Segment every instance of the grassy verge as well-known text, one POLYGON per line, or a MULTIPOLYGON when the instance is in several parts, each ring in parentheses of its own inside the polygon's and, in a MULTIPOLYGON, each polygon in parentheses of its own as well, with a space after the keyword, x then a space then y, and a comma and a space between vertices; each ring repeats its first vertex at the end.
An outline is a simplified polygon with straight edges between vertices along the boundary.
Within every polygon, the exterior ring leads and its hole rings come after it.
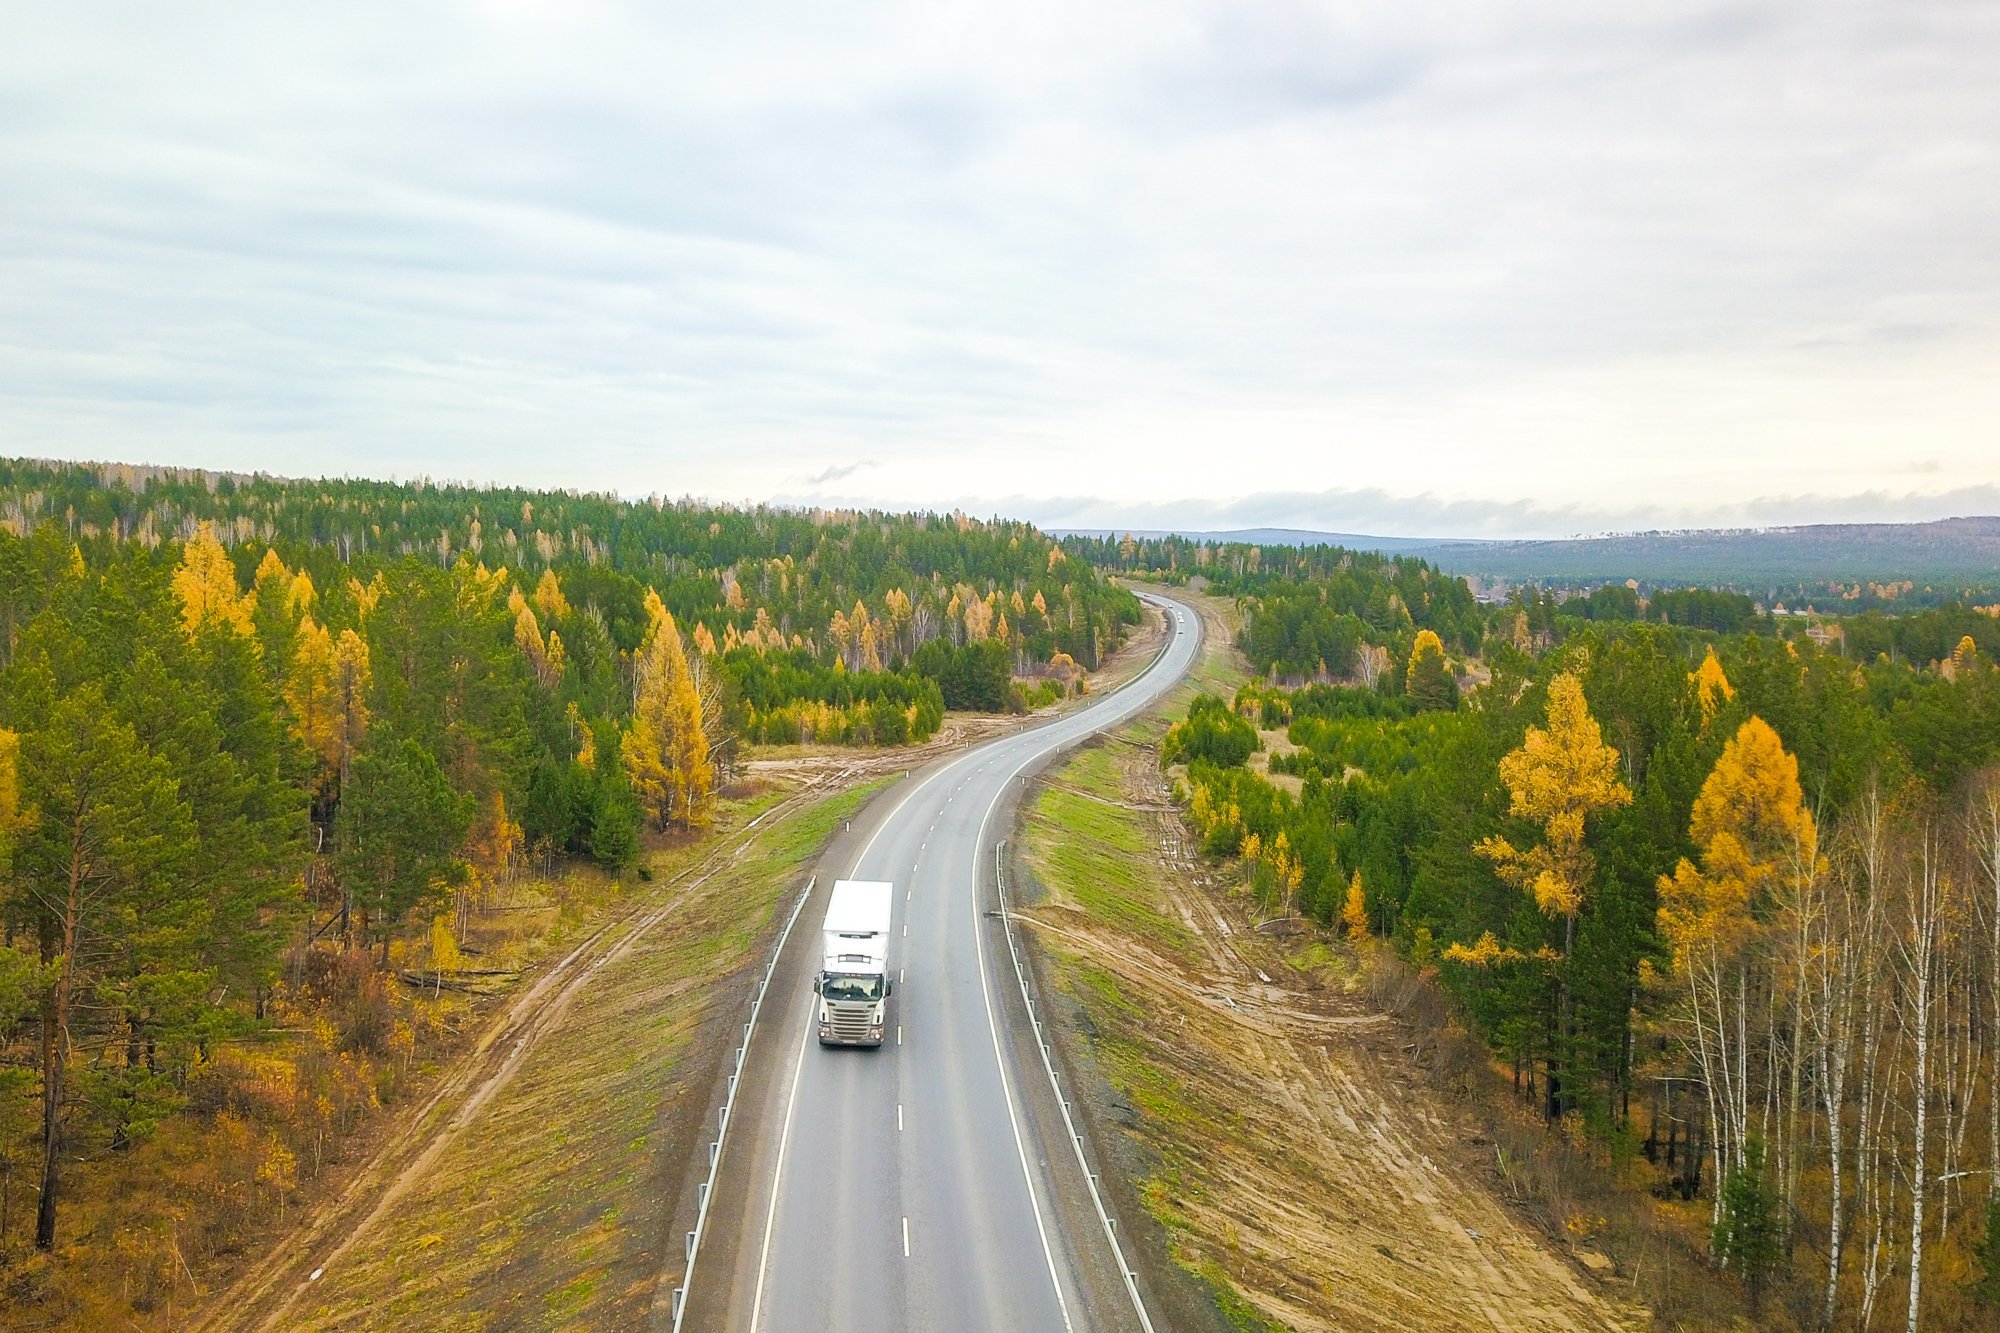
MULTIPOLYGON (((1196 1241, 1200 1215, 1207 1212, 1217 1147, 1234 1139, 1231 1117, 1221 1103, 1189 1096, 1190 1081, 1163 1056, 1156 1011, 1121 978, 1099 964, 1092 947, 1072 948, 1058 932, 1037 934, 1053 983, 1078 1006, 1097 1069, 1127 1108, 1133 1137, 1146 1148, 1147 1170, 1135 1184, 1140 1204, 1164 1232, 1173 1261, 1207 1292, 1229 1327, 1255 1333, 1271 1328, 1232 1288, 1225 1272, 1196 1241)), ((1192 932, 1174 912, 1154 873, 1143 816, 1123 802, 1119 755, 1102 747, 1085 749, 1052 773, 1022 818, 1023 848, 1029 866, 1045 894, 1040 919, 1051 920, 1068 908, 1088 917, 1093 932, 1105 931, 1168 962, 1192 961, 1198 945, 1192 932)))
MULTIPOLYGON (((1254 933, 1237 904, 1209 893, 1238 879, 1236 866, 1184 862, 1176 819, 1159 813, 1160 779, 1128 742, 1160 735, 1166 722, 1156 712, 1099 747, 1082 750, 1051 772, 1023 814, 1017 860, 1044 893, 1025 911, 1045 985, 1068 1001, 1049 1008, 1107 1175, 1129 1184, 1119 1195, 1160 1326, 1191 1330, 1377 1330, 1394 1333, 1479 1327, 1626 1328, 1636 1322, 1499 1198, 1484 1132, 1457 1094, 1423 1087, 1425 1058, 1439 1032, 1397 1023, 1368 991, 1373 971, 1353 949, 1312 930, 1292 939, 1254 933)), ((1245 678, 1216 605, 1203 605, 1210 643, 1195 678, 1162 706, 1179 712, 1198 688, 1226 696, 1245 678)))
MULTIPOLYGON (((1052 915, 1074 910, 1091 924, 1171 965, 1198 962, 1199 943, 1168 897, 1151 854, 1149 822, 1125 789, 1121 743, 1153 744, 1199 692, 1231 697, 1250 674, 1232 645, 1237 624, 1234 605, 1211 599, 1191 599, 1204 617, 1207 642, 1188 678, 1106 744, 1084 748, 1049 773, 1021 816, 1021 848, 1052 915)), ((1143 1147, 1146 1167, 1134 1186, 1140 1204, 1163 1231, 1172 1261, 1204 1292, 1222 1326, 1250 1333, 1276 1329, 1239 1295, 1207 1245, 1198 1242, 1218 1159, 1214 1149, 1236 1138, 1231 1116, 1221 1103, 1188 1095, 1192 1084, 1172 1062, 1155 1026, 1162 1018, 1122 980, 1099 963, 1092 948, 1071 947, 1059 932, 1043 931, 1036 938, 1054 984, 1078 1006, 1098 1072, 1127 1108, 1131 1135, 1143 1147)))
POLYGON ((1043 885, 1060 895, 1060 900, 1171 956, 1192 948, 1194 939, 1182 921, 1163 912, 1157 893, 1147 873, 1147 834, 1133 812, 1116 802, 1119 786, 1116 755, 1103 747, 1081 750, 1043 788, 1026 814, 1025 830, 1031 865, 1043 885))
POLYGON ((718 995, 735 995, 722 981, 762 956, 758 947, 816 849, 881 783, 846 791, 766 827, 636 946, 603 967, 555 1032, 532 1048, 515 1077, 454 1136, 423 1177, 290 1315, 295 1324, 317 1327, 459 1326, 626 1327, 644 1322, 669 1238, 681 1168, 705 1104, 711 1061, 696 1059, 705 1022, 737 1020, 713 1011, 718 995))

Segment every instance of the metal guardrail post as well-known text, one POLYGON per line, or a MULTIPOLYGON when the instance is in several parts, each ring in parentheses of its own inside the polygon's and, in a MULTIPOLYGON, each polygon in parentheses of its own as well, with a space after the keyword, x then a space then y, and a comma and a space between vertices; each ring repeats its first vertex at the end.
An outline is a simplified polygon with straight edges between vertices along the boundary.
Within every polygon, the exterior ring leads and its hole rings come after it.
POLYGON ((802 891, 773 950, 771 959, 751 1003, 749 1020, 744 1026, 744 1042, 735 1050, 734 1071, 728 1076, 724 1100, 718 1111, 718 1137, 710 1144, 710 1163, 707 1179, 698 1185, 696 1227, 686 1234, 686 1266, 681 1285, 673 1289, 672 1308, 672 1330, 680 1333, 690 1290, 694 1268, 705 1226, 741 1075, 762 1004, 789 936, 816 884, 814 875, 802 891))
MULTIPOLYGON (((1055 1096, 1079 1166, 1085 1174, 1087 1190, 1123 1277, 1128 1296, 1145 1333, 1156 1333, 1138 1286, 1136 1273, 1129 1265, 1116 1233, 1116 1219, 1110 1215, 1099 1186, 1099 1175, 1091 1170, 1070 1102, 1062 1097, 1058 1073, 1053 1064, 1052 1045, 1037 1041, 1052 1092, 1055 1096)), ((1022 995, 1039 1038, 1043 1033, 1043 1024, 1033 1019, 1033 1000, 1029 995, 1025 972, 1014 940, 1005 892, 1002 852, 1007 840, 1003 839, 995 845, 995 884, 1003 930, 1022 995)))

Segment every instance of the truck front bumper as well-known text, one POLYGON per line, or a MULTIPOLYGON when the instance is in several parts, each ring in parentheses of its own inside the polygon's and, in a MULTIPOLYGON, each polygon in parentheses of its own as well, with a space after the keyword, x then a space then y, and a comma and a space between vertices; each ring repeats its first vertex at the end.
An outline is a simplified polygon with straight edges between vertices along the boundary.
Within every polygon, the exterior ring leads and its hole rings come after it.
POLYGON ((823 1021, 818 1024, 818 1038, 821 1045, 881 1046, 884 1040, 884 1028, 878 1025, 868 1027, 863 1035, 850 1031, 845 1035, 837 1034, 832 1024, 823 1021))

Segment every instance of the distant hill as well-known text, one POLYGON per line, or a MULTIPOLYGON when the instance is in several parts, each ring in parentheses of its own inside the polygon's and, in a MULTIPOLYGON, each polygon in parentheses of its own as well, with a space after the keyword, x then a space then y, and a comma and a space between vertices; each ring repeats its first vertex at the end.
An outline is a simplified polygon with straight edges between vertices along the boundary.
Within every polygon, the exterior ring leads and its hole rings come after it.
POLYGON ((1838 582, 1909 580, 1921 585, 2000 587, 2000 516, 1973 516, 1910 524, 1831 524, 1759 529, 1708 529, 1641 532, 1600 537, 1525 541, 1390 537, 1284 528, 1228 530, 1054 529, 1053 535, 1160 537, 1170 535, 1207 542, 1245 542, 1264 546, 1325 544, 1423 558, 1448 572, 1508 583, 1590 584, 1635 579, 1645 583, 1729 585, 1747 591, 1838 582))
POLYGON ((1566 540, 1452 543, 1404 548, 1450 572, 1518 582, 1576 584, 1637 579, 1643 582, 1734 585, 1744 590, 1836 580, 1879 582, 1904 579, 1921 584, 2000 585, 2000 516, 1979 516, 1910 524, 1833 524, 1763 529, 1660 531, 1566 540))
POLYGON ((1188 540, 1215 543, 1244 543, 1265 546, 1287 545, 1298 546, 1327 545, 1392 554, 1401 554, 1479 544, 1454 539, 1390 537, 1284 528, 1260 528, 1228 530, 1110 528, 1050 528, 1044 530, 1058 538, 1073 536, 1096 538, 1130 536, 1139 538, 1180 537, 1188 540))

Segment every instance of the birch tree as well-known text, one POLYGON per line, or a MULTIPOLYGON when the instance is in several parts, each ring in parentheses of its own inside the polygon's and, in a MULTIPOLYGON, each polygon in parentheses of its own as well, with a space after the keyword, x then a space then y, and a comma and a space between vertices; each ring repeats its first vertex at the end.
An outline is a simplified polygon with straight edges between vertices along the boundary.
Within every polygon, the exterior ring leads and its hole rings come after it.
POLYGON ((1765 1044, 1751 1032, 1752 1016, 1769 1013, 1769 942, 1774 894, 1799 895, 1799 878, 1819 873, 1817 826, 1802 802, 1796 762, 1769 725, 1753 715, 1725 746, 1694 804, 1689 834, 1701 852, 1700 868, 1683 858, 1673 875, 1659 879, 1659 926, 1673 954, 1674 971, 1687 987, 1684 1015, 1710 1103, 1720 1179, 1746 1166, 1747 1145, 1755 1132, 1752 1123, 1752 1048, 1765 1044))

